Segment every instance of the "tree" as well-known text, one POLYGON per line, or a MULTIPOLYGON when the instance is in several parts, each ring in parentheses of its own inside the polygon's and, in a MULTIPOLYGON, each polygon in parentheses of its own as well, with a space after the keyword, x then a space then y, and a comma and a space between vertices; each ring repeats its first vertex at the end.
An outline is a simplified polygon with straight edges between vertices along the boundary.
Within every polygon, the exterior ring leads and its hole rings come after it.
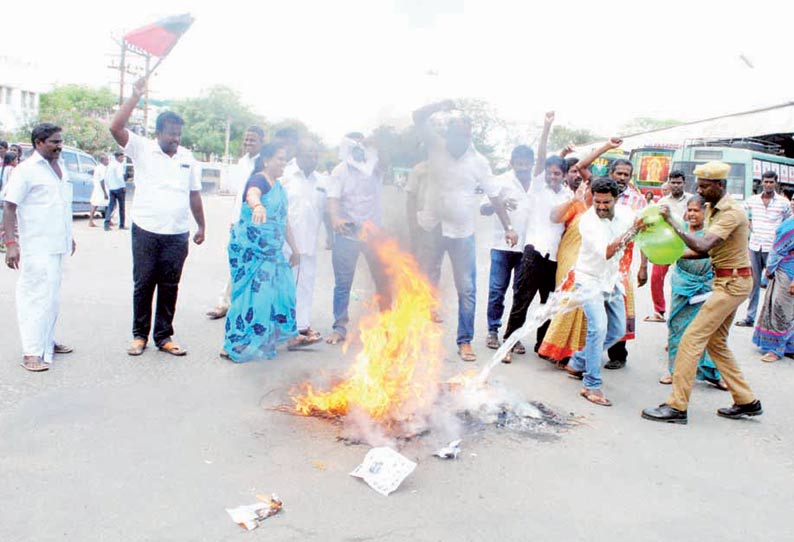
POLYGON ((250 107, 242 103, 240 95, 229 87, 220 85, 209 88, 201 97, 174 101, 171 105, 171 110, 183 117, 185 123, 182 135, 182 145, 203 156, 205 160, 215 157, 223 156, 226 150, 226 134, 228 129, 230 142, 229 151, 232 156, 240 153, 244 133, 250 125, 257 124, 266 129, 264 118, 252 111, 250 107))
POLYGON ((63 128, 63 135, 65 144, 77 147, 94 155, 111 150, 115 145, 108 130, 109 120, 117 99, 108 88, 96 88, 80 85, 68 85, 54 88, 51 92, 41 94, 39 115, 37 120, 25 127, 19 137, 26 141, 29 139, 32 125, 41 122, 50 122, 63 128))
POLYGON ((681 124, 682 122, 675 119, 659 119, 648 117, 638 117, 626 123, 621 128, 620 133, 623 134, 628 135, 655 130, 673 127, 681 124))
POLYGON ((602 137, 597 135, 586 129, 582 129, 572 128, 560 125, 554 125, 549 137, 548 148, 549 152, 564 148, 568 144, 572 143, 575 145, 585 145, 603 139, 602 137))

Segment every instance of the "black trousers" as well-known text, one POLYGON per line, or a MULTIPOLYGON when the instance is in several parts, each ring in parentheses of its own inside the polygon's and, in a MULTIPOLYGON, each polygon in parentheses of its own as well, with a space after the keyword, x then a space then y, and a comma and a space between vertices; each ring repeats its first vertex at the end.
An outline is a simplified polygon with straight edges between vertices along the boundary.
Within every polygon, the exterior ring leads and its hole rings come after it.
POLYGON ((607 350, 609 361, 627 361, 628 352, 626 346, 626 341, 619 341, 607 350))
MULTIPOLYGON (((517 329, 524 325, 528 309, 536 294, 539 293, 541 303, 545 303, 555 287, 555 279, 557 263, 536 251, 533 245, 526 244, 513 289, 513 303, 504 337, 508 337, 517 329)), ((547 321, 537 329, 535 349, 536 353, 543 340, 551 321, 547 321)))
POLYGON ((153 338, 156 345, 161 346, 169 340, 173 334, 173 322, 178 294, 178 288, 184 263, 188 253, 188 233, 169 235, 152 233, 132 224, 132 233, 133 279, 134 284, 133 305, 133 320, 132 333, 134 338, 148 339, 151 327, 153 297, 156 288, 157 297, 153 338))
POLYGON ((104 226, 109 227, 112 215, 117 204, 118 205, 119 213, 119 226, 123 228, 125 225, 125 191, 124 187, 119 189, 109 191, 109 200, 106 212, 104 226))

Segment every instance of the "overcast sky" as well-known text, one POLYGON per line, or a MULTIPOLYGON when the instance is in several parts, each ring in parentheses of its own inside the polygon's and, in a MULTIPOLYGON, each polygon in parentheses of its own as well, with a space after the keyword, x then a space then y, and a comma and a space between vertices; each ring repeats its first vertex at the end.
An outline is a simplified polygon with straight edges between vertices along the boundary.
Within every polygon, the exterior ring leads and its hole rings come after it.
POLYGON ((794 2, 755 0, 734 8, 730 3, 692 0, 657 2, 623 1, 520 2, 513 0, 293 0, 278 2, 146 0, 97 8, 96 2, 74 0, 35 3, 36 16, 26 14, 27 6, 13 22, 4 21, 0 35, 0 53, 36 63, 52 82, 108 85, 118 76, 106 67, 116 50, 111 34, 118 35, 167 15, 190 12, 197 21, 157 72, 153 85, 155 99, 197 96, 201 90, 220 82, 239 91, 247 103, 271 120, 298 117, 332 144, 347 130, 369 130, 382 121, 407 124, 411 110, 431 99, 480 96, 494 104, 502 116, 522 126, 541 121, 545 110, 556 110, 558 123, 608 134, 633 117, 646 116, 689 120, 794 100, 794 68, 791 61, 794 2))

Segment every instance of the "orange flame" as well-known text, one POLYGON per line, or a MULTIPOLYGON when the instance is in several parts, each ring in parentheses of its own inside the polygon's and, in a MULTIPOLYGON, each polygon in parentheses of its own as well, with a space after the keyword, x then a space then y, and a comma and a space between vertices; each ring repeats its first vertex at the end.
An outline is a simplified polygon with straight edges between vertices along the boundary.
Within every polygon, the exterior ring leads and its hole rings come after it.
POLYGON ((344 415, 354 409, 361 409, 372 419, 387 426, 394 422, 405 421, 419 415, 429 413, 437 394, 443 352, 441 327, 432 323, 431 313, 437 306, 435 291, 421 272, 413 256, 400 250, 396 241, 390 238, 373 239, 372 230, 367 228, 363 234, 370 240, 369 245, 376 253, 390 279, 393 300, 390 309, 368 315, 361 320, 359 327, 362 349, 357 355, 346 379, 327 391, 318 391, 308 384, 302 385, 302 395, 292 397, 295 411, 302 415, 333 417, 344 415))

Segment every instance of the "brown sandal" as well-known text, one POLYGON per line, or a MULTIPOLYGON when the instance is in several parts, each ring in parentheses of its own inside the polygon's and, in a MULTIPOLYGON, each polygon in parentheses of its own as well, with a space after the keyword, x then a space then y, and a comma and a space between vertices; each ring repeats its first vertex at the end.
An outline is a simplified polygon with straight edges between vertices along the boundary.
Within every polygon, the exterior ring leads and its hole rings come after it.
POLYGON ((474 362, 478 359, 472 348, 470 343, 463 343, 459 345, 458 354, 462 361, 467 362, 474 362))
POLYGON ((292 342, 288 343, 287 348, 288 351, 294 351, 303 349, 311 345, 321 341, 322 339, 319 335, 313 338, 311 338, 306 335, 298 334, 292 342))
POLYGON ((67 345, 56 343, 54 345, 54 354, 68 354, 74 352, 73 348, 67 345))
POLYGON ((49 370, 49 364, 45 363, 40 357, 36 356, 25 356, 20 364, 24 368, 28 371, 33 372, 43 372, 49 370))
POLYGON ((140 356, 146 348, 147 344, 147 339, 137 338, 132 341, 130 346, 127 351, 128 355, 133 356, 140 356))
POLYGON ((169 341, 158 347, 159 350, 170 354, 176 356, 185 356, 187 353, 187 351, 183 349, 177 344, 171 341, 169 341))
POLYGON ((563 370, 567 373, 570 378, 573 378, 579 380, 583 380, 583 377, 584 371, 579 371, 575 370, 566 364, 563 368, 563 370))
POLYGON ((597 390, 585 388, 581 388, 580 395, 589 401, 595 404, 608 407, 613 405, 610 401, 606 398, 601 390, 597 390))

